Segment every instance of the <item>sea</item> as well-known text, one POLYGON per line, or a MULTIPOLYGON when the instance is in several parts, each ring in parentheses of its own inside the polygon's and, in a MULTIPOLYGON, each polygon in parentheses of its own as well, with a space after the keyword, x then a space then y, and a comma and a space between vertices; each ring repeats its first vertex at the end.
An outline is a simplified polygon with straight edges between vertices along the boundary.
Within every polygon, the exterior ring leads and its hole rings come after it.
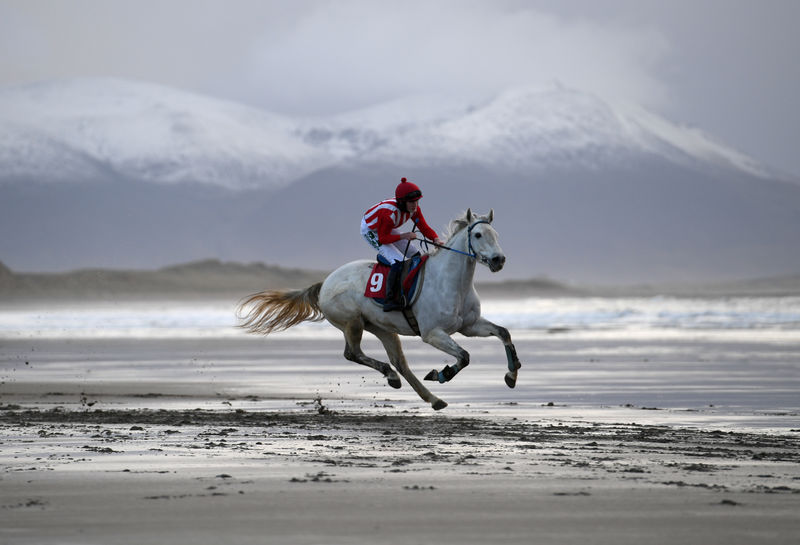
MULTIPOLYGON (((534 297, 518 300, 503 299, 482 301, 482 316, 520 334, 545 332, 599 334, 606 332, 614 333, 675 335, 715 331, 746 335, 752 332, 800 338, 800 296, 784 297, 753 297, 695 298, 657 296, 653 297, 554 297, 534 297)), ((216 300, 202 301, 127 301, 83 304, 49 303, 0 306, 0 339, 29 338, 149 338, 234 337, 245 335, 238 327, 235 302, 216 300)), ((284 333, 291 336, 339 336, 340 332, 327 325, 306 323, 284 333)))

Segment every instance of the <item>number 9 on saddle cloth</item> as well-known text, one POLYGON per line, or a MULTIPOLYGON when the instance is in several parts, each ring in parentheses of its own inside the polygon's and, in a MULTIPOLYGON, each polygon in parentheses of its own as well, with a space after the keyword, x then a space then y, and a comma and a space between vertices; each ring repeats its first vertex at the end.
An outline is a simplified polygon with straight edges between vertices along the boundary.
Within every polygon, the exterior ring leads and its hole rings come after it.
POLYGON ((424 265, 429 256, 418 254, 403 262, 397 261, 393 264, 389 264, 387 260, 379 254, 377 258, 377 262, 373 267, 368 279, 364 295, 384 307, 384 311, 401 310, 411 307, 420 291, 422 285, 424 265))

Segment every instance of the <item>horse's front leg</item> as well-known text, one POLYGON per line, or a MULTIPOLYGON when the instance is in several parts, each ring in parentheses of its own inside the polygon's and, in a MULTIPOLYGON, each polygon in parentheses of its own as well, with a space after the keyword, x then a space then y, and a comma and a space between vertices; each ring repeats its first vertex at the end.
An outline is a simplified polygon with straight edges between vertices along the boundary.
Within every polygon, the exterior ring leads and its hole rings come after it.
POLYGON ((505 376, 505 381, 509 388, 514 388, 516 384, 518 370, 521 366, 514 344, 512 342, 510 334, 506 328, 497 325, 483 318, 479 318, 473 324, 464 327, 460 331, 463 335, 471 337, 483 337, 494 336, 500 339, 503 343, 506 351, 508 366, 508 371, 505 376))
POLYGON ((452 379, 458 372, 469 364, 470 354, 456 343, 445 331, 440 328, 435 328, 423 335, 423 341, 440 350, 455 357, 457 361, 454 365, 447 365, 441 371, 433 370, 424 377, 427 380, 437 381, 443 383, 452 379))

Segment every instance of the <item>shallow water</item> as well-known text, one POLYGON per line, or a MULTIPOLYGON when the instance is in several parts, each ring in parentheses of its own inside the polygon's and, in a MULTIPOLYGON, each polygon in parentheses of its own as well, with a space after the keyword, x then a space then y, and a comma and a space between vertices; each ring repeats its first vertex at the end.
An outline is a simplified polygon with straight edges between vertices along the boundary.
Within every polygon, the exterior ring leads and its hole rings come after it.
MULTIPOLYGON (((523 366, 516 389, 509 390, 503 382, 506 365, 503 347, 497 339, 455 339, 471 353, 472 364, 448 384, 426 383, 432 391, 450 403, 447 414, 500 415, 553 420, 660 423, 718 428, 786 431, 800 428, 800 298, 679 299, 675 298, 569 299, 530 299, 518 302, 485 301, 484 316, 510 328, 523 366)), ((151 407, 158 406, 296 410, 308 408, 315 398, 333 410, 431 411, 405 383, 401 390, 390 389, 380 374, 342 359, 342 334, 325 323, 305 324, 267 338, 250 336, 235 327, 234 303, 210 301, 206 302, 143 302, 95 305, 19 306, 0 310, 0 393, 6 403, 49 394, 48 404, 81 401, 94 408, 123 403, 151 407)), ((413 338, 403 339, 407 360, 418 377, 452 362, 450 357, 413 338)), ((369 355, 385 360, 381 345, 368 335, 363 346, 369 355)))

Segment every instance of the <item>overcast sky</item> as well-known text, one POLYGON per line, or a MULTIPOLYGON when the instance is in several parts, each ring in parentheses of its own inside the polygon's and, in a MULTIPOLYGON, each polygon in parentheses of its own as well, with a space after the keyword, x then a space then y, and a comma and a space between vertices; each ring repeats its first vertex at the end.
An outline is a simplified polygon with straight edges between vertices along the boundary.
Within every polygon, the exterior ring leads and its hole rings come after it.
POLYGON ((276 112, 298 115, 335 113, 414 93, 437 92, 487 95, 511 86, 554 82, 615 99, 639 102, 678 123, 700 128, 719 140, 775 168, 800 177, 800 1, 796 0, 429 0, 425 1, 337 0, 0 0, 0 86, 75 76, 109 76, 140 79, 243 102, 276 112))

